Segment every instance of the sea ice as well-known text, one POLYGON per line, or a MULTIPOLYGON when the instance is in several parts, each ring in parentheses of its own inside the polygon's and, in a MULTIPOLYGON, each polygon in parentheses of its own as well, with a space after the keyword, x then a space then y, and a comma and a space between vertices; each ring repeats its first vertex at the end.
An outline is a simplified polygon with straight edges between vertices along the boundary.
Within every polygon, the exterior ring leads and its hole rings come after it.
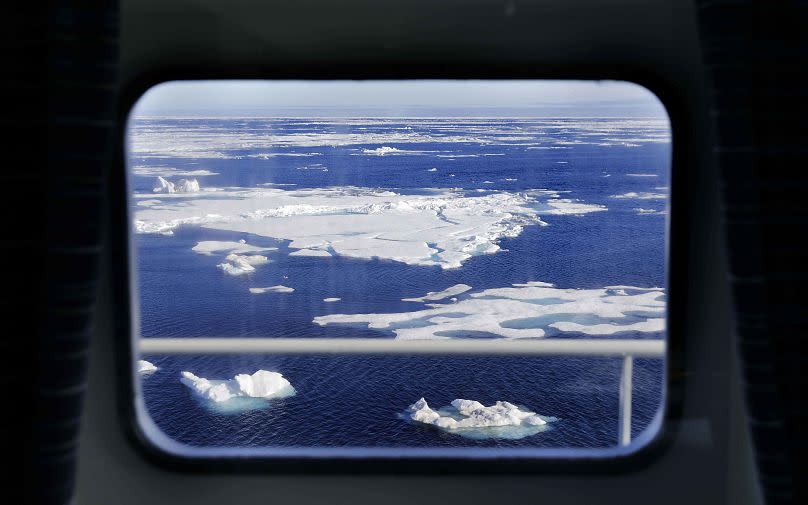
POLYGON ((518 439, 535 434, 545 429, 549 418, 545 418, 529 410, 523 410, 511 403, 504 401, 497 401, 494 405, 486 406, 477 401, 462 399, 452 400, 451 405, 437 410, 430 408, 425 399, 423 397, 408 407, 405 413, 405 417, 412 421, 434 426, 452 433, 476 439, 494 439, 499 438, 518 439))
POLYGON ((363 149, 362 153, 366 155, 373 155, 382 156, 392 154, 398 154, 406 152, 393 147, 383 146, 375 149, 363 149))
POLYGON ((611 198, 620 199, 632 199, 645 200, 662 199, 666 199, 667 195, 661 193, 643 192, 627 192, 627 193, 616 195, 612 195, 611 198))
POLYGON ((436 301, 455 296, 472 289, 472 287, 465 284, 457 284, 439 292, 430 292, 426 295, 422 297, 412 298, 405 298, 401 301, 423 302, 428 301, 436 301))
POLYGON ((247 374, 240 374, 229 380, 211 380, 199 377, 188 371, 181 372, 181 382, 192 390, 201 398, 218 403, 222 403, 240 397, 264 399, 264 400, 290 397, 296 393, 294 387, 280 373, 263 370, 259 370, 251 375, 247 374))
POLYGON ((143 375, 147 375, 152 373, 158 370, 156 366, 150 362, 145 360, 137 360, 137 370, 139 374, 143 375))
POLYGON ((258 255, 252 255, 248 256, 232 253, 226 256, 226 261, 217 265, 217 267, 229 275, 236 276, 247 274, 255 271, 255 266, 268 263, 269 261, 266 256, 258 255))
POLYGON ((537 338, 565 333, 605 336, 626 332, 657 333, 665 330, 665 297, 663 288, 638 288, 630 286, 613 286, 597 289, 564 289, 542 282, 529 282, 474 292, 452 304, 426 303, 424 309, 408 312, 356 314, 335 314, 316 316, 312 322, 321 325, 361 325, 374 329, 390 331, 399 339, 440 339, 469 337, 482 334, 505 338, 537 338))
POLYGON ((636 208, 632 210, 634 210, 636 214, 641 215, 665 215, 668 213, 664 210, 649 209, 641 208, 636 208))
MULTIPOLYGON (((482 194, 450 189, 427 189, 416 195, 403 195, 384 190, 348 186, 306 189, 260 188, 183 195, 183 199, 167 198, 161 206, 138 207, 135 216, 135 228, 138 233, 158 233, 170 235, 177 226, 194 225, 212 229, 246 233, 288 241, 291 249, 299 250, 298 255, 331 255, 362 259, 379 259, 396 261, 412 265, 435 266, 445 269, 459 268, 470 257, 500 252, 499 240, 518 236, 528 225, 545 225, 540 216, 566 214, 577 215, 606 210, 605 206, 588 204, 576 200, 561 198, 559 192, 540 190, 517 192, 493 191, 482 194)), ((246 268, 220 267, 238 274, 246 268)), ((210 252, 203 247, 196 252, 210 252)), ((144 194, 135 197, 146 199, 144 194)))
POLYGON ((341 298, 337 297, 327 297, 329 298, 324 298, 323 301, 326 302, 332 303, 333 302, 337 302, 341 300, 341 298))
POLYGON ((195 252, 205 255, 211 255, 214 253, 220 253, 224 252, 240 254, 247 253, 253 253, 271 251, 276 251, 277 247, 264 247, 249 245, 243 239, 237 242, 231 241, 200 241, 191 249, 195 252))
POLYGON ((366 126, 378 125, 390 126, 367 119, 355 120, 337 119, 319 122, 316 128, 306 131, 284 132, 269 128, 223 130, 218 126, 172 125, 170 135, 165 135, 165 129, 136 124, 130 131, 130 145, 132 156, 139 159, 152 158, 226 158, 235 159, 246 157, 267 159, 274 156, 312 156, 320 153, 283 151, 289 148, 306 148, 330 146, 356 146, 381 145, 381 149, 394 149, 388 144, 446 144, 471 143, 481 145, 523 145, 530 149, 559 149, 575 144, 611 146, 635 146, 645 143, 670 143, 670 125, 666 119, 621 119, 592 121, 588 120, 526 120, 521 122, 523 129, 517 132, 503 128, 497 119, 480 126, 479 120, 449 119, 419 122, 429 130, 417 131, 407 128, 391 131, 369 131, 366 126), (577 138, 555 140, 552 145, 547 145, 547 131, 564 130, 577 138), (243 155, 245 150, 260 151, 253 154, 243 155), (331 126, 338 126, 336 132, 331 126))
POLYGON ((168 180, 161 176, 158 176, 155 182, 153 189, 153 193, 165 193, 169 194, 180 193, 195 193, 200 191, 200 187, 197 179, 180 179, 175 183, 168 180))
POLYGON ((277 286, 265 287, 257 287, 249 288, 249 291, 254 294, 261 294, 270 292, 275 293, 291 293, 296 290, 293 288, 281 285, 275 285, 277 286))

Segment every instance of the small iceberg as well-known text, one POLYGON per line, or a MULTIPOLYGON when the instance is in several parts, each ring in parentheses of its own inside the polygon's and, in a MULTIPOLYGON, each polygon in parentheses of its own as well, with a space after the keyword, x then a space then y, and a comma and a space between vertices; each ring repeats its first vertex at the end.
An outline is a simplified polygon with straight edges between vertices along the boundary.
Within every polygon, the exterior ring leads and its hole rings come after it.
POLYGON ((192 390, 197 397, 208 402, 206 406, 213 406, 222 411, 242 411, 259 409, 267 407, 267 400, 287 398, 296 395, 296 390, 281 373, 259 370, 251 375, 247 374, 239 374, 229 380, 211 380, 197 376, 191 372, 187 371, 181 372, 181 382, 192 390))
POLYGON ((232 253, 225 257, 226 262, 217 265, 218 268, 230 275, 237 276, 247 274, 255 271, 255 266, 268 263, 269 261, 266 256, 258 255, 241 255, 234 253, 232 253))
POLYGON ((337 302, 341 300, 341 298, 337 297, 327 297, 329 298, 324 298, 323 301, 329 303, 337 302))
POLYGON ((362 152, 365 155, 370 155, 383 156, 385 155, 402 153, 403 151, 399 149, 392 147, 386 146, 382 146, 375 149, 363 149, 362 152))
POLYGON ((437 410, 430 408, 425 399, 423 397, 406 409, 404 417, 412 421, 433 426, 451 433, 477 440, 494 439, 506 439, 515 440, 536 434, 547 429, 547 424, 556 419, 541 416, 532 411, 520 409, 517 405, 504 401, 497 401, 494 405, 486 406, 477 401, 462 399, 454 399, 450 405, 437 410))
POLYGON ((148 361, 144 360, 138 360, 136 366, 137 364, 137 372, 141 375, 149 375, 157 371, 159 369, 155 365, 148 361))
POLYGON ((174 183, 161 176, 158 176, 153 187, 153 192, 158 193, 165 193, 169 194, 180 193, 193 193, 200 192, 200 186, 197 179, 181 179, 174 183))

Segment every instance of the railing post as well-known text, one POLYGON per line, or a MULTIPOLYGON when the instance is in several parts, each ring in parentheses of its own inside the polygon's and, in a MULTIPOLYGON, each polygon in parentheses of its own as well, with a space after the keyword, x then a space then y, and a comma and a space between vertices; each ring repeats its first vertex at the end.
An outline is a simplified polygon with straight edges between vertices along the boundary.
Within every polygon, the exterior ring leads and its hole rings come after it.
POLYGON ((617 443, 621 446, 629 446, 631 439, 632 392, 633 355, 625 355, 623 358, 620 388, 619 439, 617 443))

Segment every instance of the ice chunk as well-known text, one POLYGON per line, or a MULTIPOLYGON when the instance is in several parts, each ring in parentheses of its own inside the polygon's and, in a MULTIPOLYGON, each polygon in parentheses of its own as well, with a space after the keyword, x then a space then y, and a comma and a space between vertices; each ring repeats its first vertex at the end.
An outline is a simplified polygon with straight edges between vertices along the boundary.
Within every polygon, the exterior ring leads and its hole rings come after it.
POLYGON ((618 199, 632 199, 643 200, 666 199, 667 195, 662 193, 644 192, 627 192, 627 193, 616 195, 611 195, 611 198, 618 199))
POLYGON ((211 255, 215 253, 225 252, 239 254, 246 253, 272 251, 276 251, 277 247, 260 247, 247 244, 245 240, 242 239, 237 242, 229 241, 200 241, 191 249, 195 252, 205 255, 211 255))
POLYGON ((264 399, 264 400, 282 398, 293 396, 296 392, 293 386, 280 373, 263 370, 259 370, 251 375, 245 374, 240 374, 229 380, 211 380, 197 376, 191 372, 187 371, 181 372, 181 382, 188 387, 201 398, 217 403, 222 403, 240 397, 264 399))
POLYGON ((324 298, 323 301, 328 303, 337 302, 341 300, 341 298, 337 297, 331 297, 327 298, 324 298))
POLYGON ((454 399, 449 406, 434 411, 423 398, 421 398, 405 410, 405 417, 412 421, 435 426, 446 431, 471 438, 483 439, 488 438, 500 438, 517 439, 532 435, 544 430, 546 425, 551 418, 545 418, 531 411, 520 409, 517 405, 504 401, 497 401, 494 405, 486 406, 477 401, 462 399, 454 399))
POLYGON ((392 147, 387 146, 383 146, 375 149, 363 149, 362 153, 366 155, 372 155, 383 156, 385 155, 402 153, 403 151, 399 149, 392 147))
POLYGON ((158 176, 153 187, 153 192, 158 193, 165 193, 169 194, 180 193, 195 193, 200 191, 200 187, 197 179, 181 179, 174 183, 161 176, 158 176))
POLYGON ((158 193, 175 193, 175 189, 174 184, 170 182, 166 179, 161 176, 158 176, 153 187, 153 192, 158 193))
POLYGON ((252 255, 248 256, 232 253, 225 257, 227 261, 216 266, 227 274, 235 276, 247 274, 255 271, 255 265, 267 264, 269 261, 266 256, 256 255, 252 255))
POLYGON ((277 286, 265 287, 257 287, 249 288, 250 293, 257 294, 261 294, 270 292, 275 293, 291 293, 296 290, 293 288, 281 285, 275 285, 277 286))
POLYGON ((401 301, 423 302, 428 301, 436 301, 455 296, 472 289, 472 287, 465 284, 457 284, 442 291, 436 292, 430 292, 426 295, 422 297, 412 298, 405 298, 401 301))
POLYGON ((139 374, 144 375, 150 374, 158 370, 156 366, 150 362, 145 360, 137 360, 137 370, 139 374))

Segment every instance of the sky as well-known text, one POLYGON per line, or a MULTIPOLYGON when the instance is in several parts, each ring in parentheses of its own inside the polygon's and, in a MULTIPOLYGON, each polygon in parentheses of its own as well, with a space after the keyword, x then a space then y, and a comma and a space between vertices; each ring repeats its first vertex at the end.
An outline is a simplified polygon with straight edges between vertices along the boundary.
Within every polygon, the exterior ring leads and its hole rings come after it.
POLYGON ((664 107, 652 93, 642 86, 622 81, 502 80, 425 80, 369 81, 212 80, 208 81, 173 81, 160 84, 148 90, 136 104, 133 113, 135 117, 158 116, 355 117, 463 117, 667 117, 664 107))

